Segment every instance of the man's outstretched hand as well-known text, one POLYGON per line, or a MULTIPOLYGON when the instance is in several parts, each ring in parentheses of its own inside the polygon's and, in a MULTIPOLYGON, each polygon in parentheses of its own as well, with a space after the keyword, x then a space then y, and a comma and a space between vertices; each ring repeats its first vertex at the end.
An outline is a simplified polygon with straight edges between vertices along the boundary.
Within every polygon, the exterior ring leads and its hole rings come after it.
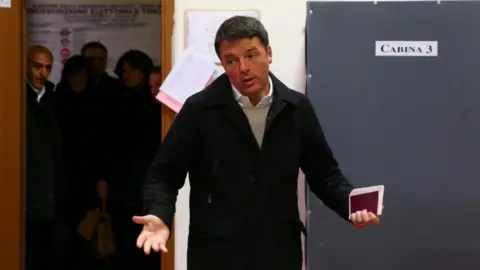
POLYGON ((137 248, 143 248, 146 255, 150 254, 151 250, 158 252, 163 251, 161 252, 167 253, 168 251, 166 247, 167 242, 169 238, 170 233, 169 229, 161 219, 153 215, 148 215, 144 216, 134 216, 133 220, 136 224, 143 225, 143 229, 138 238, 137 239, 137 248))

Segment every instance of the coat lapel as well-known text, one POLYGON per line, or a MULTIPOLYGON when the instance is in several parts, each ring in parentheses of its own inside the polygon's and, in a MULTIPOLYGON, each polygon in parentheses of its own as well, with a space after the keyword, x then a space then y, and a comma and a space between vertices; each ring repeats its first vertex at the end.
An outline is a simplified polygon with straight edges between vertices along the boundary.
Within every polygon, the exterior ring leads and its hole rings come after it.
POLYGON ((286 86, 278 79, 271 73, 269 75, 272 80, 274 93, 274 97, 269 111, 267 115, 265 130, 264 134, 264 142, 268 138, 269 132, 273 123, 276 118, 282 111, 286 107, 287 103, 292 103, 296 104, 296 100, 293 95, 291 95, 289 88, 286 86))
POLYGON ((241 107, 235 99, 233 93, 230 82, 226 74, 222 74, 206 89, 210 92, 208 105, 218 107, 220 113, 232 126, 253 148, 255 150, 259 151, 259 146, 255 138, 247 118, 241 107))

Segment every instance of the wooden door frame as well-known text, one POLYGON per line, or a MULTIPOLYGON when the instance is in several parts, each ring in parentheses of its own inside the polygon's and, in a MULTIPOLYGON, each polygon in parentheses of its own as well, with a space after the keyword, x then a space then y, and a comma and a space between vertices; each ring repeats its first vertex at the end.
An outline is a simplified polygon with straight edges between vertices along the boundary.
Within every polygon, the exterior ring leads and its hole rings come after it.
MULTIPOLYGON (((26 88, 24 75, 26 71, 26 19, 24 1, 12 0, 12 6, 8 8, 0 8, 0 32, 3 38, 0 44, 0 78, 2 82, 0 89, 0 209, 4 222, 1 222, 0 233, 0 269, 19 270, 24 269, 24 210, 25 152, 25 124, 24 117, 26 88)), ((174 17, 174 0, 161 0, 162 7, 162 27, 161 31, 162 45, 162 78, 164 79, 171 69, 173 25, 174 17)), ((174 270, 175 251, 174 246, 174 231, 172 230, 172 236, 168 244, 169 253, 162 256, 162 270, 174 270)), ((164 106, 162 110, 162 138, 166 133, 175 117, 175 113, 164 106)))
MULTIPOLYGON (((161 49, 162 65, 161 75, 162 81, 166 78, 172 67, 173 52, 172 43, 174 24, 174 0, 161 0, 161 8, 162 10, 161 15, 162 25, 161 29, 162 47, 161 49)), ((168 253, 162 254, 161 261, 161 270, 175 270, 175 237, 174 222, 173 224, 170 238, 167 245, 168 253)), ((175 112, 170 109, 166 106, 162 106, 162 139, 164 138, 176 115, 175 112)))
POLYGON ((25 49, 24 12, 24 1, 13 0, 11 8, 0 8, 0 30, 2 41, 0 45, 0 78, 2 82, 0 89, 0 211, 3 215, 0 230, 0 269, 20 270, 23 266, 23 251, 24 205, 23 201, 24 157, 23 153, 24 147, 24 137, 23 133, 25 121, 23 119, 25 85, 25 60, 24 53, 25 49))

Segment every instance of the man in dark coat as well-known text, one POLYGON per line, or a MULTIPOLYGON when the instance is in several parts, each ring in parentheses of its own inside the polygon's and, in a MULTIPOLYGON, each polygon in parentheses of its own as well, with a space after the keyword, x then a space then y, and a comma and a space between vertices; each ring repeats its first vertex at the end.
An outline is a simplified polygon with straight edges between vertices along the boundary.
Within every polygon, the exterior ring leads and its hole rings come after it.
POLYGON ((62 262, 63 256, 59 256, 67 237, 67 229, 63 226, 65 195, 62 158, 60 130, 53 110, 54 96, 54 86, 48 79, 52 68, 53 60, 52 53, 46 48, 42 46, 34 46, 28 51, 27 62, 27 120, 26 197, 26 253, 27 261, 26 270, 41 269, 63 269, 62 262))
POLYGON ((188 172, 190 181, 190 226, 187 258, 188 270, 300 270, 302 266, 301 233, 306 231, 299 217, 297 198, 297 181, 300 168, 304 171, 311 190, 330 208, 347 221, 361 227, 380 222, 375 214, 361 211, 349 216, 348 198, 353 187, 343 175, 327 143, 315 113, 307 97, 288 88, 269 71, 272 55, 267 32, 256 18, 237 16, 224 21, 216 34, 215 49, 226 72, 203 91, 188 98, 169 131, 147 175, 144 192, 146 216, 132 218, 136 223, 145 225, 136 245, 148 254, 152 250, 165 252, 175 210, 176 198, 188 172))
POLYGON ((105 45, 96 41, 85 43, 81 50, 81 55, 87 58, 90 63, 89 95, 90 99, 90 110, 91 114, 95 115, 95 125, 96 139, 99 143, 96 159, 101 166, 100 173, 107 180, 112 178, 112 171, 115 170, 112 160, 116 159, 115 152, 119 146, 115 144, 118 130, 117 129, 116 120, 121 109, 118 96, 121 89, 121 85, 117 79, 109 75, 107 71, 108 61, 108 51, 105 45))

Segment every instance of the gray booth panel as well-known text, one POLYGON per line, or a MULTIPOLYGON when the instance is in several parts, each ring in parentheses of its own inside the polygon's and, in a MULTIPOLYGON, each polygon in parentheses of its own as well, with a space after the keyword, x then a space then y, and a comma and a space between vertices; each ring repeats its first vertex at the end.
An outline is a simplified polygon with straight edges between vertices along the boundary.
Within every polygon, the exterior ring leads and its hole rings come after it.
POLYGON ((359 230, 339 218, 329 210, 311 193, 307 194, 308 214, 307 265, 310 270, 345 270, 349 269, 390 270, 447 270, 480 269, 480 195, 480 2, 453 1, 449 2, 353 2, 307 2, 307 94, 313 104, 331 147, 345 174, 357 187, 385 184, 385 212, 381 226, 359 230), (375 57, 375 44, 376 40, 413 41, 438 41, 438 57, 375 57))

